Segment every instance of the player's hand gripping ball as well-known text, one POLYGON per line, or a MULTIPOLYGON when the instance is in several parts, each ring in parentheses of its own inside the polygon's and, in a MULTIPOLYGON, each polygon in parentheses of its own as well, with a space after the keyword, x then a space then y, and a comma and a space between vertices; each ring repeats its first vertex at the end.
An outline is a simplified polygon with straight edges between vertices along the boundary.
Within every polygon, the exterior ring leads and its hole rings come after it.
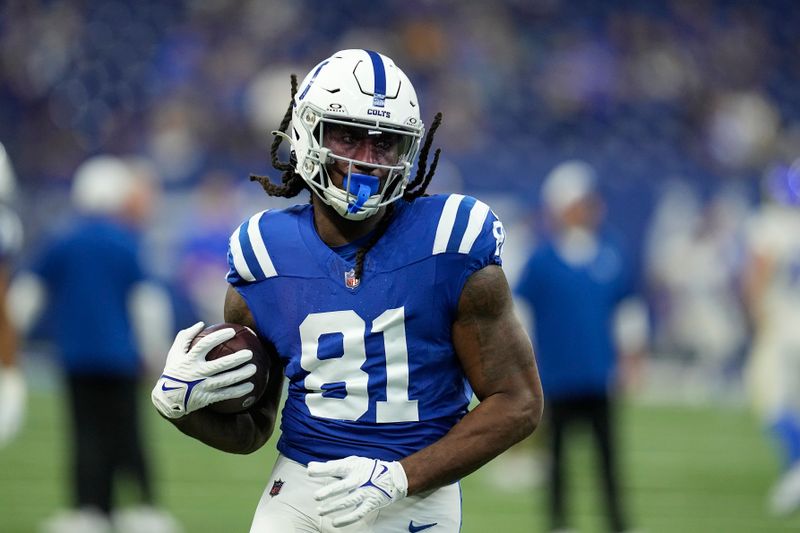
POLYGON ((191 342, 191 346, 195 345, 198 341, 209 334, 222 329, 231 328, 235 330, 235 335, 230 339, 211 349, 205 357, 206 361, 210 361, 247 349, 252 351, 253 355, 252 359, 245 364, 255 364, 257 368, 256 372, 249 378, 241 383, 251 382, 254 386, 252 391, 242 396, 210 404, 205 408, 219 413, 228 414, 243 412, 256 403, 264 393, 268 379, 270 367, 270 358, 262 343, 254 332, 248 327, 231 323, 220 323, 208 327, 201 331, 191 342))

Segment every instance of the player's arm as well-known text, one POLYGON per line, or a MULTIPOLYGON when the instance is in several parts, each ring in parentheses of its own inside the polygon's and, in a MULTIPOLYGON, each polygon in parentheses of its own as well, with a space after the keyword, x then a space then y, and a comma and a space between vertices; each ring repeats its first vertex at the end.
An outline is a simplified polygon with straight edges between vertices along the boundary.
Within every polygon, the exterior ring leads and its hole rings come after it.
POLYGON ((0 265, 0 366, 7 370, 15 367, 17 363, 16 357, 17 349, 17 332, 11 321, 8 311, 7 299, 10 282, 10 274, 7 265, 0 265))
POLYGON ((7 299, 10 275, 7 265, 3 264, 0 268, 0 447, 15 437, 23 424, 27 399, 27 388, 16 358, 17 350, 17 332, 9 316, 7 299))
POLYGON ((768 254, 758 251, 751 253, 746 262, 742 279, 743 291, 746 310, 751 323, 755 328, 759 327, 762 321, 763 313, 762 307, 765 295, 768 289, 770 281, 774 274, 775 268, 775 259, 768 254))
MULTIPOLYGON (((256 406, 247 412, 254 418, 258 432, 258 448, 264 445, 273 433, 283 387, 284 376, 281 362, 277 356, 277 350, 271 349, 267 351, 271 358, 267 388, 256 406)), ((240 324, 248 327, 254 331, 258 331, 252 314, 245 301, 233 287, 229 286, 226 295, 224 311, 224 320, 227 322, 240 324)))
MULTIPOLYGON (((266 391, 258 403, 245 413, 232 415, 216 413, 205 409, 201 409, 179 418, 170 420, 180 431, 213 447, 231 453, 245 454, 254 452, 264 445, 273 433, 283 382, 282 366, 276 357, 272 362, 266 391)), ((256 331, 254 319, 246 303, 234 288, 228 287, 224 310, 224 318, 226 322, 241 324, 256 331)))
POLYGON ((514 312, 511 293, 503 271, 499 266, 490 265, 469 276, 459 300, 457 315, 452 328, 453 342, 463 369, 480 403, 457 424, 441 440, 400 461, 408 478, 408 495, 442 486, 459 480, 532 433, 540 422, 543 406, 543 395, 531 343, 514 312))

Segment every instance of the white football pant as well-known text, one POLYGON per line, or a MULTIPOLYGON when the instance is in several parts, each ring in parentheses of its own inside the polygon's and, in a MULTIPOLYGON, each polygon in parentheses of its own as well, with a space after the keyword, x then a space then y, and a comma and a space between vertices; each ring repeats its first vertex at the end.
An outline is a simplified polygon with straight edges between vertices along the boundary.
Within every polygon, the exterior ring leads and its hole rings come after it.
POLYGON ((459 484, 455 483, 430 492, 411 496, 376 511, 360 522, 341 528, 334 528, 330 516, 320 517, 317 511, 318 503, 312 495, 325 484, 323 479, 309 477, 306 473, 306 467, 279 454, 267 485, 256 510, 250 533, 406 533, 410 532, 429 533, 458 533, 461 525, 461 493, 459 484))

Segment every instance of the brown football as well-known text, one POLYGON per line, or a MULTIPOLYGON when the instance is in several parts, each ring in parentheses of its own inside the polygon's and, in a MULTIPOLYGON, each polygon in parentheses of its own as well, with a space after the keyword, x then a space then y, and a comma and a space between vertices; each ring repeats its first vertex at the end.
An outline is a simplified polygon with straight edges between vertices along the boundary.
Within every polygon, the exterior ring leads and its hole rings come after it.
POLYGON ((257 402, 265 391, 268 379, 270 367, 270 358, 263 344, 254 332, 248 327, 231 323, 220 323, 208 327, 201 331, 192 341, 192 347, 201 339, 212 332, 227 328, 233 328, 236 332, 234 337, 215 347, 207 355, 205 360, 210 361, 226 356, 243 349, 253 350, 253 359, 245 364, 254 363, 257 368, 256 373, 246 380, 254 384, 254 389, 244 396, 211 404, 205 408, 219 413, 230 414, 245 411, 257 402))

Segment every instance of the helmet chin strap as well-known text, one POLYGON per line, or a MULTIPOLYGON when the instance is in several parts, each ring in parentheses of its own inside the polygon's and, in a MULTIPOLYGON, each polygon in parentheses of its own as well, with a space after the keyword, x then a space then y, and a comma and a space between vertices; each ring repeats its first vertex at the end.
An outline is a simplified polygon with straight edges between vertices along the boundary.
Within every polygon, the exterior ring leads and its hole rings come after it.
POLYGON ((380 183, 379 178, 368 174, 350 173, 348 181, 348 193, 355 195, 355 199, 349 203, 347 210, 347 214, 352 214, 360 210, 371 196, 377 193, 380 183))

